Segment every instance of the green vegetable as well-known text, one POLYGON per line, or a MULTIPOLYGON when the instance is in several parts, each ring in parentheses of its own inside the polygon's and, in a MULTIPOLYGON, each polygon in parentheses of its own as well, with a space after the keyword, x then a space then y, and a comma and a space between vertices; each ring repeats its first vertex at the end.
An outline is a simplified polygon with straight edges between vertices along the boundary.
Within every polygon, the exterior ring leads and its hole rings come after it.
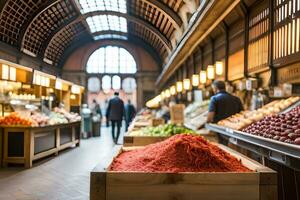
POLYGON ((196 133, 192 130, 182 126, 177 126, 172 124, 168 124, 166 125, 162 125, 155 127, 150 127, 142 128, 141 130, 133 132, 129 135, 149 136, 159 136, 168 137, 172 136, 176 134, 194 134, 196 133))

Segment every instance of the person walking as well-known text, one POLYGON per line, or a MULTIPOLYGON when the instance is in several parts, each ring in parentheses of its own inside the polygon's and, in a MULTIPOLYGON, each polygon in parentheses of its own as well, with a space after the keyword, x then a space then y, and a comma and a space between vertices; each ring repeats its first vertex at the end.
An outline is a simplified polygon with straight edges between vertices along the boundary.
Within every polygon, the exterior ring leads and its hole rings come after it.
POLYGON ((119 138, 122 121, 124 114, 124 103, 119 97, 119 92, 115 92, 113 98, 109 100, 108 105, 106 116, 109 121, 111 122, 112 130, 112 137, 115 144, 117 144, 119 138), (115 135, 115 128, 117 125, 117 135, 115 135))
POLYGON ((126 131, 127 131, 129 126, 136 114, 136 110, 134 106, 129 99, 127 103, 125 106, 125 113, 126 127, 126 131))

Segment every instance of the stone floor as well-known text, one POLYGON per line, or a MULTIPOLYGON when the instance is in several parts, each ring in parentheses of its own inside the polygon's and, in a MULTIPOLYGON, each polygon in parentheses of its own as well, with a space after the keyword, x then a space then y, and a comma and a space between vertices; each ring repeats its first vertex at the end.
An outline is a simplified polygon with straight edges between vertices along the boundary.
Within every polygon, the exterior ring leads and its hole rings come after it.
MULTIPOLYGON (((74 148, 61 152, 58 157, 53 156, 35 163, 33 168, 29 169, 25 169, 21 167, 12 167, 4 169, 0 169, 0 200, 82 200, 89 199, 89 187, 90 171, 100 162, 108 161, 112 153, 117 146, 114 145, 111 138, 110 130, 107 128, 102 128, 102 137, 92 138, 86 140, 82 140, 79 148, 74 148)), ((119 142, 122 142, 122 136, 120 136, 119 142)))

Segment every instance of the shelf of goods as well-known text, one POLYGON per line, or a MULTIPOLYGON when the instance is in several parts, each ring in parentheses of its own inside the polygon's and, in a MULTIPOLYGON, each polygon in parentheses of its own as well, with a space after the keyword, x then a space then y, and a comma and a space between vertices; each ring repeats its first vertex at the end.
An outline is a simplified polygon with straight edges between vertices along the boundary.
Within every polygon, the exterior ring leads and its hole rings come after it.
POLYGON ((185 126, 195 131, 200 129, 205 125, 207 117, 209 101, 205 101, 201 102, 195 102, 186 107, 185 112, 184 110, 185 120, 185 126))
POLYGON ((59 151, 75 145, 79 146, 80 142, 80 138, 81 122, 71 122, 69 123, 52 125, 48 125, 40 127, 36 127, 16 125, 1 125, 1 129, 3 142, 3 154, 2 163, 5 168, 9 163, 20 164, 24 164, 25 167, 28 168, 32 167, 32 162, 39 159, 53 154, 57 155, 59 151))
POLYGON ((149 110, 145 110, 141 112, 134 118, 134 119, 130 126, 129 126, 128 130, 133 131, 137 130, 141 128, 146 127, 151 125, 151 121, 154 117, 149 110))
MULTIPOLYGON (((294 101, 287 107, 283 107, 279 112, 268 115, 261 116, 257 120, 251 119, 251 123, 243 126, 231 126, 231 123, 224 123, 224 121, 218 124, 207 124, 205 128, 225 136, 228 137, 229 141, 234 144, 255 153, 263 158, 266 158, 275 162, 300 171, 300 109, 299 102, 294 101)), ((234 121, 242 121, 235 118, 234 121)), ((294 100, 299 100, 298 98, 294 100)))
POLYGON ((115 157, 105 164, 100 164, 91 172, 90 197, 91 200, 107 200, 120 199, 124 200, 139 199, 147 200, 158 199, 178 199, 185 200, 202 198, 200 199, 213 200, 217 199, 228 200, 249 200, 247 199, 273 200, 277 200, 277 176, 276 172, 258 163, 227 147, 217 144, 214 145, 197 136, 187 135, 176 135, 164 141, 142 147, 120 147, 119 151, 115 151, 115 157), (162 166, 160 162, 168 163, 162 166), (195 154, 192 152, 200 152, 195 154))

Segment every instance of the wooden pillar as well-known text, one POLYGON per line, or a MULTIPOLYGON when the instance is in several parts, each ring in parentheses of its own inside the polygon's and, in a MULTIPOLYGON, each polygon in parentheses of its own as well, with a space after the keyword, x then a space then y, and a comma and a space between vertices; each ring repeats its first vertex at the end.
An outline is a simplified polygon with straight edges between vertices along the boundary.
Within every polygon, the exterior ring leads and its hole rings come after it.
POLYGON ((244 77, 247 78, 248 76, 248 55, 249 37, 249 14, 248 9, 246 5, 243 1, 241 1, 240 6, 242 11, 244 15, 244 77))
POLYGON ((225 35, 225 48, 224 65, 225 81, 228 81, 228 68, 229 52, 229 37, 228 28, 229 30, 228 26, 225 21, 222 21, 220 24, 221 28, 223 31, 225 35))
POLYGON ((274 34, 273 36, 274 28, 274 2, 273 0, 269 0, 269 39, 268 54, 268 58, 269 68, 271 72, 271 77, 270 86, 276 86, 277 82, 277 71, 274 67, 274 62, 273 64, 274 57, 273 59, 274 39, 273 41, 274 34))
POLYGON ((210 38, 211 46, 211 50, 212 57, 211 60, 212 58, 211 62, 213 62, 210 64, 214 65, 215 59, 215 43, 213 38, 211 36, 210 38))

